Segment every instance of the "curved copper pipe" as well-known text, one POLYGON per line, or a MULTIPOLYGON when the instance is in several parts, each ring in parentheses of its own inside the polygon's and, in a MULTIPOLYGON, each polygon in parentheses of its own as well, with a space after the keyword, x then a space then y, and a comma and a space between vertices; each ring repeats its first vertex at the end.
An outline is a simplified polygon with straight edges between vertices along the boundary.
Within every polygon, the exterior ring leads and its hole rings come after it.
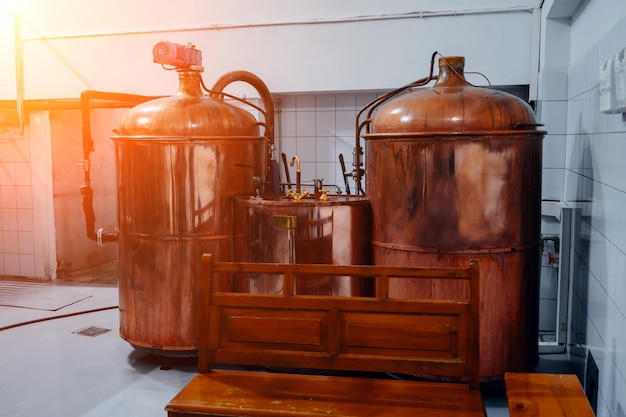
POLYGON ((273 162, 274 138, 274 105, 272 97, 268 87, 258 76, 250 72, 242 70, 237 70, 222 75, 216 82, 211 90, 210 96, 214 98, 218 98, 223 89, 231 83, 239 81, 246 82, 256 89, 263 101, 265 122, 265 136, 268 140, 266 164, 266 189, 273 190, 274 186, 271 184, 274 176, 273 174, 274 166, 273 162))
POLYGON ((296 193, 301 193, 301 164, 300 159, 296 154, 295 156, 293 156, 290 164, 293 168, 294 164, 296 164, 296 193))
POLYGON ((356 195, 364 195, 365 193, 361 183, 361 178, 365 173, 361 166, 361 151, 360 140, 361 132, 365 127, 366 133, 370 133, 370 127, 374 110, 382 104, 392 98, 414 87, 422 86, 427 84, 432 80, 438 79, 433 75, 435 58, 440 53, 436 51, 431 55, 431 60, 429 76, 416 80, 411 83, 386 93, 367 104, 359 111, 356 117, 355 158, 354 164, 355 166, 355 173, 354 171, 356 195), (368 110, 367 116, 364 121, 360 121, 362 114, 368 110))

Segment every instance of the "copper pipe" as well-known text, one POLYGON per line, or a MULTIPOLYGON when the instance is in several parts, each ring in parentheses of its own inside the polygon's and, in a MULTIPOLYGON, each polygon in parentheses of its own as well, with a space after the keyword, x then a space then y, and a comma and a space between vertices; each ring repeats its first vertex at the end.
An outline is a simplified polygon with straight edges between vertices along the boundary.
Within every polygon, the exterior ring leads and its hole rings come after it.
POLYGON ((296 155, 294 156, 293 156, 291 161, 290 166, 294 167, 294 163, 298 163, 296 165, 296 193, 299 194, 301 193, 301 165, 300 158, 296 155))
POLYGON ((210 94, 212 98, 217 98, 226 86, 234 82, 239 81, 246 82, 255 88, 259 94, 264 106, 265 130, 265 136, 268 141, 266 151, 267 155, 266 162, 266 190, 271 191, 276 191, 279 185, 273 184, 274 170, 276 169, 273 152, 275 142, 274 137, 274 103, 270 91, 264 82, 256 75, 247 71, 240 70, 227 73, 221 76, 214 85, 210 94))
POLYGON ((80 187, 80 192, 82 200, 86 226, 86 234, 89 239, 97 242, 100 247, 104 243, 117 241, 117 231, 105 232, 102 229, 96 230, 95 226, 96 220, 93 204, 93 190, 91 186, 91 168, 90 155, 94 148, 94 142, 91 135, 91 112, 93 100, 104 100, 115 103, 111 105, 116 108, 132 107, 138 104, 155 98, 156 97, 134 95, 130 94, 99 91, 87 90, 82 92, 80 97, 81 109, 82 138, 83 152, 83 161, 78 164, 84 171, 84 185, 80 187))
POLYGON ((375 99, 362 108, 357 115, 356 120, 355 155, 355 173, 354 171, 356 195, 364 195, 365 193, 362 187, 361 178, 365 172, 361 169, 361 153, 362 149, 360 145, 360 135, 363 128, 366 128, 366 133, 369 134, 373 111, 383 103, 405 91, 410 90, 415 87, 423 86, 436 79, 433 75, 434 69, 435 57, 440 54, 436 50, 431 57, 431 62, 429 76, 416 80, 411 83, 391 91, 375 99), (366 119, 360 123, 360 118, 367 109, 368 111, 366 119))
POLYGON ((289 171, 288 166, 287 158, 285 153, 281 153, 281 156, 285 172, 286 186, 283 186, 283 192, 286 192, 287 190, 291 185, 291 180, 289 171))

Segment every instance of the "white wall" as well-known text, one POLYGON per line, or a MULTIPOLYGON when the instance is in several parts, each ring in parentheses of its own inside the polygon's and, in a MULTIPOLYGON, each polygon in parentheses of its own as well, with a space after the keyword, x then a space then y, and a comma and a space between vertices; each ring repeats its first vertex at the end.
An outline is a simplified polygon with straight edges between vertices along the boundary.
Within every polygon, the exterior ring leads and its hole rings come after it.
POLYGON ((606 115, 599 111, 599 73, 601 65, 626 44, 626 3, 621 0, 595 0, 585 2, 571 21, 570 62, 568 76, 568 91, 566 123, 566 138, 564 146, 564 173, 563 200, 574 209, 573 242, 570 249, 573 254, 571 292, 570 332, 571 338, 569 349, 571 359, 579 376, 584 380, 589 351, 598 365, 600 379, 597 416, 602 417, 620 417, 626 414, 626 307, 626 216, 626 179, 624 168, 626 157, 626 123, 621 114, 606 115))
POLYGON ((254 72, 264 80, 273 93, 388 89, 403 85, 427 74, 431 54, 436 50, 446 55, 463 55, 467 57, 467 70, 487 73, 493 85, 529 84, 535 60, 531 59, 533 20, 532 11, 518 11, 519 1, 484 1, 481 9, 495 8, 499 13, 474 11, 461 1, 347 1, 338 2, 330 0, 293 2, 282 0, 246 1, 217 1, 185 0, 177 3, 147 0, 82 0, 47 1, 43 0, 16 0, 8 3, 19 17, 23 50, 25 95, 27 99, 78 97, 82 90, 116 91, 151 95, 172 93, 176 86, 176 79, 152 62, 152 46, 160 40, 169 40, 179 43, 191 42, 203 51, 206 70, 205 81, 209 86, 221 75, 232 70, 245 69, 254 72))
MULTIPOLYGON (((547 19, 552 10, 552 2, 545 2, 542 11, 542 21, 540 57, 541 64, 538 82, 538 99, 536 108, 538 121, 544 124, 543 128, 547 131, 543 145, 542 199, 554 202, 553 206, 545 203, 547 208, 553 208, 552 212, 548 209, 542 217, 542 235, 560 235, 561 228, 560 218, 551 214, 557 213, 563 197, 565 170, 565 146, 567 122, 568 76, 570 58, 569 48, 564 46, 570 44, 570 19, 547 19)), ((558 315, 559 305, 559 273, 566 273, 567 269, 554 264, 549 264, 547 253, 549 247, 555 254, 556 248, 552 248, 553 242, 546 241, 542 261, 540 298, 539 302, 540 314, 540 341, 548 342, 556 341, 556 332, 565 321, 564 317, 558 315)))

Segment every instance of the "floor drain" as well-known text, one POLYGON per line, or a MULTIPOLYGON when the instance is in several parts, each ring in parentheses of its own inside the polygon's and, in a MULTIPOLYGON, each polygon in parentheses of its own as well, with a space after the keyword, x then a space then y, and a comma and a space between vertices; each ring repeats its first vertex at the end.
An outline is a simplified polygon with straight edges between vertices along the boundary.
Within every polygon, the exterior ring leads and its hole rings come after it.
POLYGON ((75 332, 73 333, 80 335, 93 337, 101 335, 106 333, 110 331, 110 329, 101 328, 92 326, 75 332))

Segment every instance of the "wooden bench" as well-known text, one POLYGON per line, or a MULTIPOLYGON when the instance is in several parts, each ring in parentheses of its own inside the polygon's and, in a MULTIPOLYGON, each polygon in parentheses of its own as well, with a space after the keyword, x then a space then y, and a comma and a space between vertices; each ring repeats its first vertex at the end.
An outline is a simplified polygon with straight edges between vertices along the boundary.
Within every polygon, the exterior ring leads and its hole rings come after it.
POLYGON ((594 417, 593 411, 579 381, 577 376, 572 374, 519 373, 505 373, 505 383, 510 417, 558 417, 562 416, 573 417, 594 417))
POLYGON ((169 417, 196 416, 385 416, 401 417, 453 416, 486 416, 479 388, 479 319, 479 269, 477 261, 471 261, 467 268, 415 268, 401 267, 239 263, 213 262, 209 254, 202 257, 203 273, 197 289, 200 321, 199 342, 199 373, 165 406, 169 417), (460 280, 466 283, 468 298, 460 300, 389 299, 389 283, 406 278, 460 280), (294 283, 300 275, 309 279, 313 276, 348 276, 375 280, 375 297, 294 295, 294 283), (234 281, 255 274, 268 274, 283 277, 283 294, 252 294, 214 288, 225 281, 224 274, 234 281), (323 375, 309 370, 325 370, 323 375), (408 374, 411 378, 397 378, 408 374), (291 372, 275 372, 286 369, 291 372))

